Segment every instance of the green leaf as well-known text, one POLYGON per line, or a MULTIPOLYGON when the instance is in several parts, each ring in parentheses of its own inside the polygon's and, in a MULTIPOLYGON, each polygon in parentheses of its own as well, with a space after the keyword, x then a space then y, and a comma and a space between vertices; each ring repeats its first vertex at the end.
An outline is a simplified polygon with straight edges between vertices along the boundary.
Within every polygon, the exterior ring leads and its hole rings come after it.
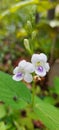
POLYGON ((52 104, 56 103, 55 102, 54 98, 50 96, 46 96, 44 99, 44 102, 52 104))
MULTIPOLYGON (((12 80, 12 76, 9 76, 9 75, 2 72, 0 72, 0 100, 4 101, 7 105, 11 106, 15 109, 20 109, 21 107, 21 109, 27 106, 29 102, 30 105, 31 103, 31 94, 29 90, 25 85, 26 84, 24 84, 20 82, 16 82, 12 80)), ((33 114, 34 114, 33 117, 34 118, 41 120, 44 124, 49 130, 59 130, 59 113, 58 109, 47 103, 44 103, 43 101, 36 97, 35 100, 35 105, 33 111, 34 109, 33 114)))
POLYGON ((37 98, 36 98, 34 111, 36 114, 39 120, 41 120, 49 130, 59 130, 59 113, 58 109, 47 103, 45 103, 39 99, 37 98))
POLYGON ((6 113, 6 111, 4 105, 0 104, 0 118, 1 118, 5 117, 6 113))
POLYGON ((2 72, 0 72, 0 100, 4 101, 6 104, 11 106, 15 108, 21 108, 26 106, 28 102, 29 104, 31 101, 31 95, 29 90, 24 83, 14 81, 12 78, 13 77, 9 75, 2 72))
POLYGON ((6 130, 6 124, 5 126, 4 122, 0 122, 0 130, 6 130))

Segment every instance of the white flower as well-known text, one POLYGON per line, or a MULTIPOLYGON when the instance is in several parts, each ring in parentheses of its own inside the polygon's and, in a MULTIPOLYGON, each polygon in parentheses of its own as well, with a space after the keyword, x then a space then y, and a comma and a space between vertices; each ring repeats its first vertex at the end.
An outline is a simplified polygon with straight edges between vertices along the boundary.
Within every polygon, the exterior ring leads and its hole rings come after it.
POLYGON ((29 83, 32 82, 33 79, 31 73, 34 72, 34 67, 32 63, 28 62, 27 62, 24 60, 22 60, 14 70, 13 73, 14 74, 13 79, 17 81, 25 80, 25 81, 29 83))
POLYGON ((35 68, 35 72, 38 76, 42 77, 46 75, 46 74, 49 70, 50 69, 49 64, 48 62, 47 64, 47 56, 45 54, 41 53, 39 54, 33 54, 31 60, 31 61, 35 68))

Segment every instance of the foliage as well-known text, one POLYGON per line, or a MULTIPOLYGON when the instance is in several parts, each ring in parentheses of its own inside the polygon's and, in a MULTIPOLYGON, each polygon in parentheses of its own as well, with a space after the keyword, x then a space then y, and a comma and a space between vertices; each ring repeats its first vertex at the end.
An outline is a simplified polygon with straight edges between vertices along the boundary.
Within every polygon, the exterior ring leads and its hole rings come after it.
MULTIPOLYGON (((31 103, 31 96, 30 92, 26 86, 22 83, 18 83, 18 81, 16 84, 16 82, 12 80, 11 76, 7 75, 9 74, 5 74, 1 72, 0 71, 1 76, 0 77, 0 86, 1 84, 0 91, 0 100, 2 100, 5 104, 5 105, 9 106, 8 105, 14 109, 16 110, 17 109, 24 109, 26 110, 27 106, 29 110, 31 103), (3 76, 3 80, 2 78, 3 76)), ((36 97, 35 101, 35 105, 34 108, 30 108, 33 109, 33 114, 34 116, 30 118, 34 119, 38 119, 42 121, 46 127, 50 129, 50 130, 54 129, 55 130, 59 129, 59 123, 58 119, 59 120, 58 112, 59 114, 59 112, 56 107, 55 109, 53 106, 46 103, 45 103, 38 98, 36 97), (35 116, 36 114, 36 118, 35 116)), ((0 116, 2 117, 1 118, 5 116, 5 114, 4 114, 0 116)), ((31 111, 29 111, 31 114, 32 109, 31 111)), ((4 112, 3 108, 2 111, 4 112)))
POLYGON ((2 86, 2 90, 0 87, 0 93, 1 91, 0 96, 1 100, 6 102, 11 105, 12 105, 15 109, 17 105, 18 110, 21 106, 20 104, 21 104, 25 105, 23 101, 24 100, 28 102, 31 102, 31 96, 28 89, 25 87, 26 86, 21 83, 20 84, 15 82, 16 81, 13 81, 11 77, 2 73, 1 71, 0 74, 1 72, 0 78, 1 82, 0 83, 1 88, 2 86), (3 78, 1 80, 1 76, 5 78, 3 78), (18 87, 18 91, 17 89, 18 87))

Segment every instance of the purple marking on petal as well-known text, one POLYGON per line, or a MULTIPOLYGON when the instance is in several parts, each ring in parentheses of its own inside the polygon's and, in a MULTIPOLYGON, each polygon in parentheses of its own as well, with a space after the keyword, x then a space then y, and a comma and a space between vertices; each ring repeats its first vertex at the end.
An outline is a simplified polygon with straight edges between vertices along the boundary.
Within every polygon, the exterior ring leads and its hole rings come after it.
POLYGON ((37 70, 40 72, 43 72, 43 67, 41 66, 39 66, 37 70))
POLYGON ((16 77, 18 78, 19 76, 19 78, 22 77, 22 73, 17 73, 16 77))

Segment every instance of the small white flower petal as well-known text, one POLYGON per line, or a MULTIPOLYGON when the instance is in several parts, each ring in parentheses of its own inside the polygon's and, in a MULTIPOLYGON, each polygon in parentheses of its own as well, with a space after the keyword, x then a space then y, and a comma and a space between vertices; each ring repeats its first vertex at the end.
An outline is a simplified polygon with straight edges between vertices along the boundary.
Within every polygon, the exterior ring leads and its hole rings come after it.
POLYGON ((49 63, 45 63, 45 68, 47 73, 48 72, 50 68, 49 63))
POLYGON ((21 60, 23 61, 20 61, 18 65, 20 67, 18 68, 25 69, 27 63, 26 60, 21 60))
POLYGON ((39 53, 41 54, 33 54, 31 60, 32 63, 35 64, 38 62, 42 62, 40 61, 46 62, 47 60, 47 56, 43 53, 39 53))
POLYGON ((40 59, 45 62, 47 61, 47 56, 43 53, 38 54, 40 55, 40 59))
POLYGON ((19 71, 19 67, 18 66, 13 70, 13 74, 17 74, 19 71))
POLYGON ((25 71, 29 73, 31 73, 35 71, 34 65, 32 63, 28 62, 27 63, 27 64, 25 68, 25 71))
POLYGON ((13 78, 13 80, 17 81, 21 81, 23 79, 23 75, 19 77, 20 76, 15 75, 11 78, 13 78))
POLYGON ((31 74, 27 73, 26 73, 24 77, 24 80, 28 83, 32 82, 33 79, 31 74))
POLYGON ((31 60, 32 63, 35 64, 37 63, 35 62, 39 62, 39 54, 33 54, 31 60))
POLYGON ((43 77, 46 75, 46 71, 43 67, 43 71, 39 71, 38 69, 35 69, 35 72, 38 76, 43 77))

